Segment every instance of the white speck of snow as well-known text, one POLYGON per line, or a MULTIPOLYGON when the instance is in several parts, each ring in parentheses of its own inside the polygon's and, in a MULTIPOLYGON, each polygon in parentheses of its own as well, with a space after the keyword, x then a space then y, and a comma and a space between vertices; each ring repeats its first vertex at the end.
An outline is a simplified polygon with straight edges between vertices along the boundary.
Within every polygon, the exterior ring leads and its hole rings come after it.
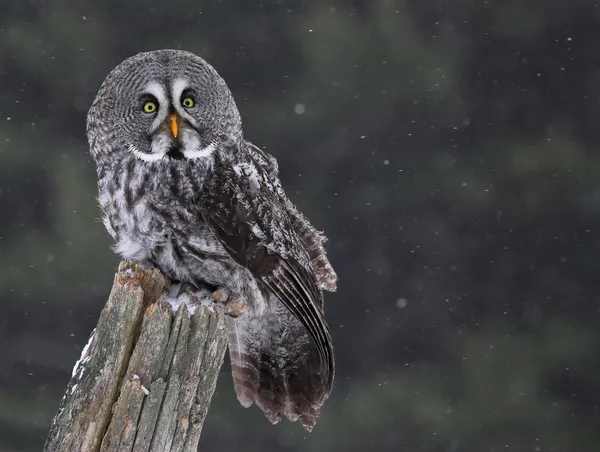
POLYGON ((140 379, 139 375, 135 374, 132 376, 132 380, 140 380, 140 379))
POLYGON ((145 395, 148 396, 150 393, 150 391, 143 385, 141 385, 141 388, 145 395))
POLYGON ((173 313, 176 313, 183 302, 183 300, 178 297, 165 296, 161 297, 161 301, 163 301, 168 302, 171 306, 173 313))
POLYGON ((306 108, 304 104, 300 103, 298 103, 294 105, 294 113, 298 115, 301 115, 305 113, 306 112, 306 108))
POLYGON ((73 394, 75 391, 78 385, 76 384, 75 383, 71 389, 71 392, 69 393, 73 394))
POLYGON ((387 160, 383 160, 383 165, 389 165, 390 163, 390 161, 386 159, 387 160))
POLYGON ((190 315, 194 314, 197 308, 197 306, 194 302, 194 301, 190 296, 189 294, 183 294, 178 298, 182 299, 182 301, 186 306, 190 315))
POLYGON ((398 298, 396 301, 396 306, 401 309, 406 307, 408 303, 407 299, 405 298, 398 298))
MULTIPOLYGON (((176 313, 179 308, 183 302, 183 299, 180 299, 179 294, 181 286, 181 283, 171 284, 169 295, 164 295, 159 300, 168 302, 171 306, 174 313, 176 313)), ((134 374, 134 379, 136 377, 134 374)))
POLYGON ((81 367, 78 378, 80 378, 83 374, 84 369, 83 365, 90 359, 90 355, 88 353, 89 348, 95 336, 96 329, 94 329, 86 345, 83 349, 80 357, 78 361, 76 362, 72 371, 72 378, 78 372, 80 365, 81 367))

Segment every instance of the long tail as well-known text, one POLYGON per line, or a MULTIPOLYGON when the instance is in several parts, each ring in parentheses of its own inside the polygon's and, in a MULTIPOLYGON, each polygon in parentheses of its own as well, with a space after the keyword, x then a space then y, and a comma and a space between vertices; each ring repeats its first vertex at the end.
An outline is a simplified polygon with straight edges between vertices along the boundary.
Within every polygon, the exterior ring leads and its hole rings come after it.
POLYGON ((292 421, 299 420, 307 430, 311 431, 318 417, 320 408, 331 392, 334 374, 334 368, 320 373, 320 356, 317 348, 303 326, 283 305, 278 299, 272 297, 267 312, 259 317, 249 310, 236 319, 229 319, 229 348, 234 384, 238 399, 244 407, 249 407, 254 403, 265 412, 266 417, 274 424, 280 421, 283 416, 292 421))

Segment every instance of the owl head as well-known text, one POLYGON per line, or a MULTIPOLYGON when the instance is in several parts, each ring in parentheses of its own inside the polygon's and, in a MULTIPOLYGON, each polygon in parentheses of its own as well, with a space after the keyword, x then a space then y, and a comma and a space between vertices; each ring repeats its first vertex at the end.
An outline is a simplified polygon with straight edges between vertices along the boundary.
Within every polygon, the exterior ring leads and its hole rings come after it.
POLYGON ((241 119, 237 107, 225 82, 211 65, 198 56, 188 52, 176 50, 159 50, 137 54, 127 59, 117 66, 105 79, 88 113, 87 122, 87 133, 92 155, 97 162, 109 155, 132 156, 145 162, 182 160, 200 160, 208 158, 223 143, 236 143, 242 139, 241 119))

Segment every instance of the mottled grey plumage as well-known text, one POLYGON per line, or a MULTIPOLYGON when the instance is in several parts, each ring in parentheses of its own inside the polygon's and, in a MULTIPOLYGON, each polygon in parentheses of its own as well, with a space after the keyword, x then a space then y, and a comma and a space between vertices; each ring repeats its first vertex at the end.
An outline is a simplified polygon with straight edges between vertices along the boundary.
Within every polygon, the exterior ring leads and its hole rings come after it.
POLYGON ((88 115, 87 130, 91 153, 97 165, 100 204, 105 226, 115 241, 115 250, 124 257, 153 264, 171 279, 195 285, 206 283, 226 290, 230 299, 246 305, 239 317, 229 319, 231 364, 237 397, 244 407, 256 403, 274 424, 283 416, 300 422, 310 430, 316 421, 319 409, 330 393, 334 374, 334 356, 329 330, 324 318, 322 290, 335 291, 336 277, 323 248, 325 237, 316 231, 285 195, 279 180, 277 164, 273 157, 244 140, 239 112, 225 82, 209 64, 192 53, 173 50, 161 50, 139 54, 126 60, 111 72, 102 85, 88 115))

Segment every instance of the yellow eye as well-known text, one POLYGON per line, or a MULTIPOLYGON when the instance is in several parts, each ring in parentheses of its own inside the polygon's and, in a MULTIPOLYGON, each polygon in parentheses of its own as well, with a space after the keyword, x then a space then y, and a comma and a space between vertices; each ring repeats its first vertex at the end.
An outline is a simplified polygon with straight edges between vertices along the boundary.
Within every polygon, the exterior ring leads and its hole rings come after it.
POLYGON ((189 97, 187 97, 183 99, 181 103, 186 108, 191 108, 195 106, 195 102, 193 98, 189 97))
POLYGON ((144 103, 143 107, 143 111, 146 113, 152 113, 156 111, 157 109, 157 104, 151 101, 148 101, 144 103))

